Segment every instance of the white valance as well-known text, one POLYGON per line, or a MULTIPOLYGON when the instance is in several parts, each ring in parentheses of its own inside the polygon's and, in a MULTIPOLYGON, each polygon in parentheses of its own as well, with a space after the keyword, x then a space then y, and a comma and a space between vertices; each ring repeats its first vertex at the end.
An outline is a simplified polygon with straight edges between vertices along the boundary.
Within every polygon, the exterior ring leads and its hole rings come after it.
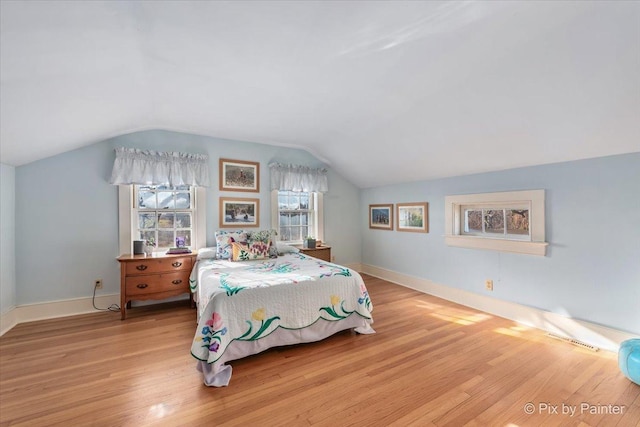
POLYGON ((208 155, 173 152, 160 152, 121 147, 115 149, 116 156, 111 176, 110 183, 116 185, 125 184, 168 185, 175 186, 184 185, 209 187, 209 178, 208 155))
POLYGON ((273 163, 269 165, 270 169, 271 187, 272 190, 317 192, 328 192, 328 186, 327 169, 323 168, 312 168, 304 166, 292 165, 285 165, 277 163, 273 163))

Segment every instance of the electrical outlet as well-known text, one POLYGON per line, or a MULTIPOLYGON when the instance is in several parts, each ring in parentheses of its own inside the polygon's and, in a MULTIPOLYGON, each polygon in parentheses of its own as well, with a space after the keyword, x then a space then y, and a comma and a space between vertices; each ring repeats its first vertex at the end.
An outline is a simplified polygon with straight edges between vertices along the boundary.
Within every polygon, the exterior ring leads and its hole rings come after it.
POLYGON ((331 258, 331 262, 335 262, 335 256, 332 255, 331 258))
POLYGON ((493 291, 493 280, 488 279, 486 280, 485 281, 485 289, 489 291, 493 291))
POLYGON ((98 290, 103 288, 103 284, 102 279, 96 279, 94 283, 94 284, 95 289, 99 289, 98 290))

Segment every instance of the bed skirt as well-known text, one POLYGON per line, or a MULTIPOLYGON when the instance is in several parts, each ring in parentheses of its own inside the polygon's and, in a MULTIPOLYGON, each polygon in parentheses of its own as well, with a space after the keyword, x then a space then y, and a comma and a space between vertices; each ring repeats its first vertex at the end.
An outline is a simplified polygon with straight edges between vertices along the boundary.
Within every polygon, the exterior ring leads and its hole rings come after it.
POLYGON ((204 384, 208 386, 223 387, 229 384, 233 368, 225 363, 264 351, 270 348, 281 346, 320 341, 338 332, 352 328, 359 334, 371 334, 375 333, 371 326, 371 320, 362 317, 354 313, 347 318, 337 321, 328 321, 321 318, 311 326, 301 329, 294 330, 279 328, 267 336, 255 341, 235 341, 230 344, 221 358, 212 364, 202 361, 197 361, 197 368, 203 375, 204 384))

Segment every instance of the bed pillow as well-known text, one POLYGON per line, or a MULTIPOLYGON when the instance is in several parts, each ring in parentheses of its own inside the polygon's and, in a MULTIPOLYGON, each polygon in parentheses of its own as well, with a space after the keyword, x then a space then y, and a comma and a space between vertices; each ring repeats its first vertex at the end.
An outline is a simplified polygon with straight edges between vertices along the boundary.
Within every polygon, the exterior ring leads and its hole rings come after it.
POLYGON ((283 255, 287 253, 298 253, 300 249, 282 242, 276 242, 276 248, 278 255, 283 255))
POLYGON ((274 258, 278 256, 277 249, 274 245, 277 233, 275 229, 271 229, 269 230, 263 230, 252 232, 248 232, 248 240, 260 241, 268 245, 268 255, 270 258, 274 258))
POLYGON ((202 248, 198 249, 197 256, 197 260, 204 259, 215 259, 217 256, 217 248, 215 247, 210 248, 206 247, 208 248, 202 248))
POLYGON ((231 245, 233 242, 247 243, 247 233, 241 230, 233 231, 228 231, 220 230, 215 232, 216 244, 216 254, 218 259, 230 259, 232 256, 232 249, 231 245))
POLYGON ((248 239, 247 243, 233 242, 231 243, 232 253, 231 261, 239 261, 262 260, 269 258, 269 246, 265 243, 259 240, 248 239))

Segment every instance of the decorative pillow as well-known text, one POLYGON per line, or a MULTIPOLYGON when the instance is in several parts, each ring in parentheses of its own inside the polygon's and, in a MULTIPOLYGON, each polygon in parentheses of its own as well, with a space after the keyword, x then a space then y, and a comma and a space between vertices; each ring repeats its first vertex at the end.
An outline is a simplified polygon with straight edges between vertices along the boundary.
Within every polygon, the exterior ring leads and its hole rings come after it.
POLYGON ((232 254, 231 261, 238 261, 261 260, 267 259, 269 256, 269 246, 262 241, 249 239, 247 243, 233 242, 231 243, 232 249, 232 254))
POLYGON ((262 230, 254 232, 248 232, 248 240, 260 241, 268 245, 268 255, 270 258, 274 258, 278 256, 277 249, 274 244, 277 233, 273 228, 269 230, 262 230))
POLYGON ((235 231, 228 231, 220 230, 215 232, 216 244, 216 253, 218 259, 230 259, 232 256, 232 250, 231 243, 234 242, 247 243, 247 233, 241 230, 235 231))

